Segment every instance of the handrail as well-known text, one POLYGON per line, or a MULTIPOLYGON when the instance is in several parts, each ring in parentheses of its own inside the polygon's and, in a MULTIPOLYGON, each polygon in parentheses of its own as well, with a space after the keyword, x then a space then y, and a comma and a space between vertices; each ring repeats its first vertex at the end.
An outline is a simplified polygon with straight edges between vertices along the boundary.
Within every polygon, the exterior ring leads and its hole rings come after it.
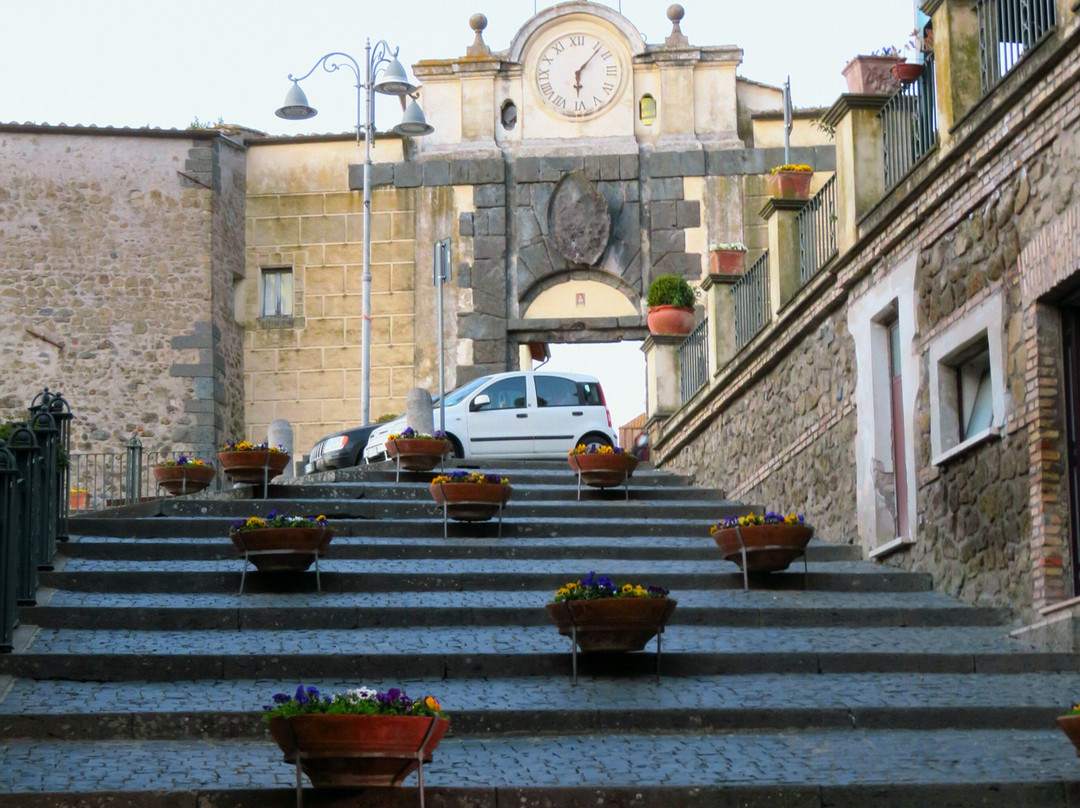
POLYGON ((800 285, 806 285, 838 252, 836 229, 837 218, 836 205, 836 175, 834 174, 819 191, 798 213, 800 261, 800 285))
POLYGON ((740 349, 752 340, 754 336, 764 328, 771 316, 769 289, 769 254, 767 250, 733 285, 735 338, 736 348, 740 349))
POLYGON ((708 318, 699 323, 694 329, 678 347, 678 353, 680 365, 680 385, 681 403, 685 404, 693 395, 705 385, 707 378, 708 356, 708 318))

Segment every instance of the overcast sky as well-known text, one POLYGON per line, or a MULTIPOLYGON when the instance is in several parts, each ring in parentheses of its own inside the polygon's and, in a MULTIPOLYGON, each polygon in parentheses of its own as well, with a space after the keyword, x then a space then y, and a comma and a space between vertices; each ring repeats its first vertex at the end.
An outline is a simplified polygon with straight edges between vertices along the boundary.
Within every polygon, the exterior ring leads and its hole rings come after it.
MULTIPOLYGON (((229 0, 215 4, 182 3, 171 0, 35 0, 4 3, 0 38, 0 122, 184 128, 194 121, 236 123, 273 134, 352 131, 356 123, 356 95, 347 76, 317 73, 303 84, 318 117, 293 123, 273 116, 288 90, 287 74, 304 75, 325 52, 344 51, 362 61, 365 37, 400 47, 400 59, 408 67, 419 60, 461 57, 473 39, 468 17, 480 11, 490 19, 484 40, 494 51, 507 48, 516 30, 537 10, 554 4, 540 0, 379 0, 229 0)), ((790 73, 795 106, 829 106, 845 88, 840 71, 853 55, 904 44, 914 23, 914 0, 684 0, 683 31, 693 45, 735 44, 745 50, 741 76, 779 86, 790 73)), ((617 426, 644 411, 644 363, 634 345, 600 363, 590 353, 556 359, 551 364, 601 376, 617 426)), ((604 4, 623 12, 650 43, 660 43, 671 31, 664 0, 611 0, 604 4)), ((375 123, 385 130, 397 123, 396 99, 380 99, 375 123)))

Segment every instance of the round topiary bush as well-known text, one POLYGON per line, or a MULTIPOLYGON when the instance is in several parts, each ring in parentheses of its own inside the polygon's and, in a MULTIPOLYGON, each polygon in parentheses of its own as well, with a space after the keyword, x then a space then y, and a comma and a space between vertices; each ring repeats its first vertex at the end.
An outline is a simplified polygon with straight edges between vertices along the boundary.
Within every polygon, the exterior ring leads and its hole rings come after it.
POLYGON ((647 297, 647 306, 652 307, 663 305, 668 305, 686 308, 693 308, 695 301, 695 295, 688 283, 680 276, 672 274, 659 275, 650 285, 647 297))

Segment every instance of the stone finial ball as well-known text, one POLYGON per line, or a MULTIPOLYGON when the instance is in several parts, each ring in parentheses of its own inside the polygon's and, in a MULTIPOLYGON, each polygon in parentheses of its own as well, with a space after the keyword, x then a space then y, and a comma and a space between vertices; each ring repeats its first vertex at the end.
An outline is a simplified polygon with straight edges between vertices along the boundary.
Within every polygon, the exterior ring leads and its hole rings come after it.
POLYGON ((478 33, 484 30, 488 24, 488 19, 483 13, 477 13, 470 17, 469 22, 471 29, 478 33))
POLYGON ((678 4, 671 4, 667 10, 667 16, 670 21, 677 24, 685 17, 685 11, 682 5, 678 4))

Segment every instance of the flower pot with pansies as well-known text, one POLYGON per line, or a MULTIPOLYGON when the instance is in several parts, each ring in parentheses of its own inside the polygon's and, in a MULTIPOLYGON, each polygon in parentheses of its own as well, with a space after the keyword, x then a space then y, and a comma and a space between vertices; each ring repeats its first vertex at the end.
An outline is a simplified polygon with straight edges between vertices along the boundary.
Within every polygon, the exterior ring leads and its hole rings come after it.
POLYGON ((785 570, 796 559, 803 555, 813 533, 813 528, 806 524, 803 516, 795 513, 785 515, 769 511, 765 515, 753 513, 725 518, 711 527, 710 533, 724 558, 735 563, 747 573, 772 572, 785 570))
POLYGON ((231 442, 221 447, 218 453, 218 458, 221 469, 234 483, 245 483, 252 484, 268 482, 283 472, 292 457, 280 447, 272 447, 265 443, 257 444, 244 440, 239 442, 231 442))
POLYGON ((181 496, 202 491, 212 483, 217 473, 213 465, 204 461, 181 455, 174 460, 170 459, 152 468, 157 483, 169 496, 181 496))
POLYGON ((437 430, 430 434, 416 432, 410 426, 400 432, 389 435, 385 445, 388 457, 396 460, 399 468, 411 471, 429 471, 442 464, 444 458, 452 452, 452 445, 445 432, 437 430))
POLYGON ((638 463, 638 459, 621 448, 598 443, 578 444, 568 455, 568 463, 583 484, 593 487, 604 488, 626 485, 638 463))
POLYGON ((785 164, 772 169, 767 180, 767 189, 770 196, 781 199, 808 199, 813 176, 812 166, 800 164, 785 164))

